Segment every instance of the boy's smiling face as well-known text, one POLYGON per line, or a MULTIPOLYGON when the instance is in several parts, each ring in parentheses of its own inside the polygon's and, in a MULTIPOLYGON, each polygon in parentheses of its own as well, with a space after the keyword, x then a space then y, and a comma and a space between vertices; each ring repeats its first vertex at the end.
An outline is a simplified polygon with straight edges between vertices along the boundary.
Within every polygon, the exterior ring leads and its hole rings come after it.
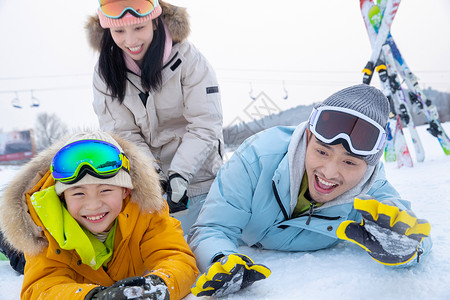
POLYGON ((306 173, 308 178, 308 186, 310 195, 313 200, 317 202, 322 203, 330 201, 354 187, 358 184, 364 175, 367 169, 367 164, 365 160, 350 153, 344 148, 342 144, 332 145, 325 144, 320 141, 308 130, 308 142, 306 151, 305 164, 306 173))
POLYGON ((123 206, 123 201, 129 193, 129 189, 122 187, 113 185, 93 184, 86 184, 67 189, 64 192, 64 196, 68 211, 78 223, 88 230, 94 233, 100 233, 109 230, 113 225, 116 218, 122 210, 123 206))

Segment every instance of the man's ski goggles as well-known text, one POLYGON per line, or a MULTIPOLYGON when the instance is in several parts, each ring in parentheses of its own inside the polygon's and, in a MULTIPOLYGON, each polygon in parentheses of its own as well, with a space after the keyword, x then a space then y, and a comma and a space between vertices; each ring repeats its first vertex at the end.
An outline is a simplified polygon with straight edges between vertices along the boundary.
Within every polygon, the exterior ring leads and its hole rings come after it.
POLYGON ((158 0, 99 0, 100 8, 103 14, 108 17, 116 19, 121 18, 126 12, 130 12, 132 14, 137 17, 143 17, 149 14, 159 5, 158 0))
POLYGON ((58 151, 52 160, 51 169, 52 175, 54 179, 67 184, 71 184, 80 180, 84 175, 89 174, 98 178, 110 178, 116 175, 119 171, 122 168, 129 173, 129 162, 127 158, 117 147, 112 144, 102 140, 88 139, 73 142, 65 146, 58 151))
POLYGON ((322 106, 313 110, 309 119, 309 128, 316 138, 325 143, 330 144, 339 139, 343 139, 347 142, 351 152, 357 155, 365 156, 374 154, 384 147, 386 136, 385 129, 376 122, 365 115, 350 109, 328 106, 322 106))

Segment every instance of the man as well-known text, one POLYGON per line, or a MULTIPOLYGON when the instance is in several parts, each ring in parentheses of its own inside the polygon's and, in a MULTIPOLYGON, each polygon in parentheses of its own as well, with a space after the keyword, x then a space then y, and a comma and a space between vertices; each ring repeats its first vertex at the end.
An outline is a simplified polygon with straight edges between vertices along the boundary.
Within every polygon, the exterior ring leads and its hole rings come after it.
POLYGON ((200 271, 205 273, 199 277, 191 290, 194 295, 222 296, 234 292, 270 275, 270 270, 264 265, 255 264, 249 257, 238 253, 238 246, 243 245, 266 249, 286 251, 308 251, 331 247, 341 240, 348 240, 357 244, 367 251, 371 257, 380 263, 393 266, 405 266, 417 263, 421 255, 431 249, 430 226, 426 220, 417 219, 410 209, 410 202, 401 199, 395 189, 387 182, 380 158, 383 152, 386 136, 385 129, 390 108, 387 98, 376 88, 362 84, 343 89, 332 95, 314 108, 308 121, 294 127, 275 127, 256 134, 244 142, 219 172, 212 186, 199 217, 189 233, 188 242, 196 256, 200 271))

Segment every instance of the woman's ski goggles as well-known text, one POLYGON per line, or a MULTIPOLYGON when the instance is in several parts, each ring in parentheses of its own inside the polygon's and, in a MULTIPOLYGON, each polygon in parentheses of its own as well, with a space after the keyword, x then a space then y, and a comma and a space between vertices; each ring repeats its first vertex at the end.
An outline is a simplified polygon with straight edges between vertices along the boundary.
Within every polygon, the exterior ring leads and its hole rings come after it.
POLYGON ((309 128, 316 138, 325 143, 330 144, 339 139, 343 139, 347 142, 351 152, 357 155, 365 156, 374 154, 384 147, 386 137, 386 133, 384 128, 376 122, 365 115, 350 109, 328 106, 324 106, 313 109, 309 119, 309 128))
POLYGON ((137 17, 143 17, 149 14, 159 5, 158 0, 99 0, 100 9, 105 16, 116 19, 121 18, 126 12, 130 12, 132 14, 137 17))
POLYGON ((84 175, 89 174, 98 178, 110 178, 116 175, 119 171, 122 168, 129 173, 129 162, 127 158, 117 147, 112 144, 102 140, 88 139, 73 142, 60 149, 55 155, 52 161, 51 168, 52 175, 54 179, 67 184, 71 184, 80 180, 84 175))

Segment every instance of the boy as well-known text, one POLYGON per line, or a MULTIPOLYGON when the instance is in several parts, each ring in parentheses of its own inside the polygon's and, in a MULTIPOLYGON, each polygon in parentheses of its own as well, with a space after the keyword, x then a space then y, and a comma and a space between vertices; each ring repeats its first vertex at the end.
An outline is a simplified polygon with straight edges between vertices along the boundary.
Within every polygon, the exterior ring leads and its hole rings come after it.
POLYGON ((243 245, 266 249, 285 251, 306 251, 322 249, 335 245, 340 239, 352 241, 365 249, 377 261, 386 265, 410 265, 419 261, 419 256, 431 248, 431 242, 428 237, 430 229, 428 221, 417 219, 411 211, 409 202, 400 199, 398 194, 385 178, 383 166, 379 161, 384 149, 385 129, 389 112, 388 99, 374 87, 362 84, 343 89, 332 95, 314 108, 309 120, 295 127, 276 127, 257 134, 245 141, 221 169, 208 195, 204 206, 188 237, 188 241, 197 258, 201 275, 191 290, 193 294, 220 296, 234 292, 270 275, 270 271, 266 266, 255 264, 249 257, 238 253, 238 246, 243 245))
POLYGON ((21 299, 34 299, 44 295, 48 299, 126 299, 131 296, 135 299, 180 299, 186 295, 198 274, 195 259, 184 238, 179 221, 169 216, 167 204, 161 196, 159 178, 150 161, 134 144, 101 131, 76 134, 69 139, 46 150, 24 167, 4 192, 0 226, 9 244, 19 251, 25 253, 26 261, 21 299))

